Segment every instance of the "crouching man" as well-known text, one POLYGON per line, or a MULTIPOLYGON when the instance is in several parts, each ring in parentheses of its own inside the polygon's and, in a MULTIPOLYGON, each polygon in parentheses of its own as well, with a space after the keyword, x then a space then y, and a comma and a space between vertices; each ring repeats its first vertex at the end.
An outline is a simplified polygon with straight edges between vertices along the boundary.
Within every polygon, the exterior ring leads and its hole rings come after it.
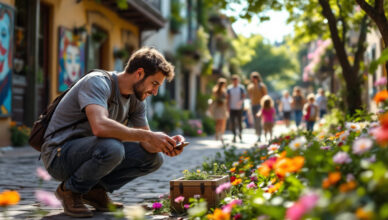
POLYGON ((170 137, 163 133, 150 131, 147 120, 144 100, 151 95, 157 95, 159 87, 164 83, 166 78, 169 82, 174 76, 174 68, 157 50, 149 48, 142 48, 134 53, 130 58, 123 72, 118 73, 114 72, 95 71, 88 74, 77 82, 59 103, 48 126, 45 136, 45 142, 42 147, 42 158, 48 172, 56 179, 62 181, 56 191, 56 196, 61 200, 65 214, 75 217, 90 217, 94 214, 86 207, 85 203, 91 205, 98 211, 108 211, 108 205, 111 204, 117 208, 122 208, 123 204, 112 202, 107 193, 119 189, 132 180, 155 171, 161 166, 163 161, 161 153, 171 156, 179 155, 183 150, 175 147, 177 142, 184 141, 182 136, 170 137))

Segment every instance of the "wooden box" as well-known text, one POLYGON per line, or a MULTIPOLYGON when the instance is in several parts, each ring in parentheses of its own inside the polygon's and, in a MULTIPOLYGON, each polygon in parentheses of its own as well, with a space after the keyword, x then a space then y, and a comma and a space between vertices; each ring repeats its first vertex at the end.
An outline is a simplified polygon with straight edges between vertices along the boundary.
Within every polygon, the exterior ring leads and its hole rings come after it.
POLYGON ((226 196, 226 191, 216 195, 216 188, 221 184, 229 182, 229 176, 225 175, 226 176, 219 176, 213 175, 207 180, 183 180, 183 177, 170 181, 170 187, 171 209, 172 212, 183 212, 182 204, 185 204, 188 204, 189 197, 193 199, 194 195, 198 195, 203 198, 207 201, 208 208, 215 208, 219 204, 220 200, 226 196), (174 201, 179 195, 184 197, 183 203, 181 204, 174 201))

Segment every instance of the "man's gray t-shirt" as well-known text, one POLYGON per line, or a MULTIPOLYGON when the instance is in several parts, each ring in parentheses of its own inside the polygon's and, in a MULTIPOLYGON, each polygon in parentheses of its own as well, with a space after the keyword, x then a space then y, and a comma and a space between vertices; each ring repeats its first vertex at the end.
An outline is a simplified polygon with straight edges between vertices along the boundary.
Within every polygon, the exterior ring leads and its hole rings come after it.
MULTIPOLYGON (((46 136, 54 131, 81 120, 85 119, 84 121, 76 125, 61 131, 56 132, 55 134, 46 138, 45 142, 42 146, 42 152, 41 156, 46 168, 49 167, 55 156, 59 147, 68 140, 82 137, 93 136, 93 134, 89 123, 86 119, 85 107, 91 104, 97 104, 107 109, 109 113, 109 118, 121 123, 126 123, 134 127, 141 127, 148 126, 148 122, 146 116, 146 111, 145 102, 141 102, 133 96, 129 98, 125 97, 120 94, 117 80, 117 76, 113 76, 116 90, 108 109, 108 101, 111 95, 111 89, 112 83, 108 76, 101 72, 91 72, 76 83, 73 87, 63 98, 58 105, 51 119, 45 134, 46 136), (135 109, 129 118, 128 115, 131 101, 135 101, 135 109)), ((112 75, 117 73, 110 72, 112 75)))

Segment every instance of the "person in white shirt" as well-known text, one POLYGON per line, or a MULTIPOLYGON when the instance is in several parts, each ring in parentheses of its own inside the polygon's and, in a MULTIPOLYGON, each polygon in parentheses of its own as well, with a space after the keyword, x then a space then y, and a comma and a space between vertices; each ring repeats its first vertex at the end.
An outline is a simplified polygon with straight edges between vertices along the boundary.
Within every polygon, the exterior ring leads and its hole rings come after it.
POLYGON ((279 108, 281 113, 282 111, 283 115, 284 122, 287 128, 289 127, 290 123, 291 113, 292 109, 291 104, 293 100, 292 99, 289 95, 289 92, 284 90, 283 95, 280 101, 280 104, 279 108))
POLYGON ((243 85, 239 84, 239 78, 237 75, 233 75, 232 78, 232 85, 229 85, 227 91, 227 101, 228 105, 227 105, 230 113, 230 117, 231 127, 234 137, 233 138, 233 142, 236 142, 236 136, 238 135, 240 139, 240 142, 242 142, 242 122, 243 104, 246 94, 245 87, 244 89, 243 85), (239 132, 237 134, 237 130, 236 125, 238 126, 238 130, 239 132))
POLYGON ((327 112, 327 97, 326 97, 323 89, 321 88, 319 88, 318 91, 318 93, 316 97, 316 103, 318 107, 319 111, 319 117, 322 118, 327 112))

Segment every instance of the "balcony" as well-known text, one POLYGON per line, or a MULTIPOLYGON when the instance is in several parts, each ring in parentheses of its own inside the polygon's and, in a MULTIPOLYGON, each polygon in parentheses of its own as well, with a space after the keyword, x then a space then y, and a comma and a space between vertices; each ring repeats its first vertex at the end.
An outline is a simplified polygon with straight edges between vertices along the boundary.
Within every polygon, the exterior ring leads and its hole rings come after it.
POLYGON ((160 9, 160 0, 127 0, 128 9, 120 9, 117 5, 116 0, 101 0, 101 3, 105 6, 116 12, 120 17, 138 26, 142 30, 158 30, 163 27, 166 21, 161 14, 160 9))

